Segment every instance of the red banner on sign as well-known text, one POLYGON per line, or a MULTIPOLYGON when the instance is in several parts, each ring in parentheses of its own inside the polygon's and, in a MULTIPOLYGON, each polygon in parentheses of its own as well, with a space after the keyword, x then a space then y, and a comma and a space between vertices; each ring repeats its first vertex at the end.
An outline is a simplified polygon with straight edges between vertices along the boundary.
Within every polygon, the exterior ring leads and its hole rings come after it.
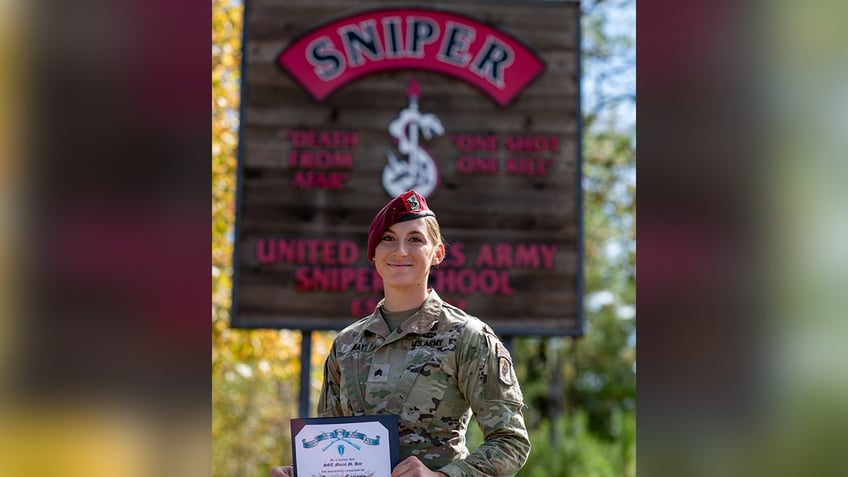
POLYGON ((356 14, 324 25, 299 38, 281 52, 277 60, 316 100, 321 101, 339 88, 368 74, 390 70, 428 70, 455 77, 474 86, 489 96, 500 106, 506 106, 544 70, 544 63, 536 54, 507 33, 468 17, 449 12, 419 9, 383 9, 356 14))

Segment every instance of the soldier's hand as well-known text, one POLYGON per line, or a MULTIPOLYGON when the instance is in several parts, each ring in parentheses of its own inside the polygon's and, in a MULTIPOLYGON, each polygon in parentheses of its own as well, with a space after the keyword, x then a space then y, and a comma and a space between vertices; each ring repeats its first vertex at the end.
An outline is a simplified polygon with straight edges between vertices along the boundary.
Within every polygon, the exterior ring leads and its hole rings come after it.
POLYGON ((270 477, 294 477, 294 472, 292 466, 279 466, 271 469, 270 477))
POLYGON ((440 472, 436 472, 429 470, 416 456, 410 456, 395 466, 390 477, 446 477, 446 475, 440 472))

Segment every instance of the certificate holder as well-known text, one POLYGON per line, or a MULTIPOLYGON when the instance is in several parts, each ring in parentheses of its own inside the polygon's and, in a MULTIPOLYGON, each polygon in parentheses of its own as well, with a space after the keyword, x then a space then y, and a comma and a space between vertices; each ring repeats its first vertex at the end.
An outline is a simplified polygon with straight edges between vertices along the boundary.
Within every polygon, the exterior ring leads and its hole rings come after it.
POLYGON ((297 418, 290 421, 291 428, 293 465, 296 477, 390 477, 392 469, 399 461, 398 419, 397 415, 375 415, 369 416, 329 417, 321 418, 297 418))

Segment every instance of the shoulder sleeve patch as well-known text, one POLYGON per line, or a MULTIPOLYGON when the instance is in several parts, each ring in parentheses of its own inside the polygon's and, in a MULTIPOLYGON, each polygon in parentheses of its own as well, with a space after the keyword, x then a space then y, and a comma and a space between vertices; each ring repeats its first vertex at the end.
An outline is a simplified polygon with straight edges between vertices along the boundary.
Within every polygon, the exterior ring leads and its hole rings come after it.
POLYGON ((485 384, 481 391, 480 397, 487 400, 517 402, 522 402, 522 396, 517 377, 514 369, 511 355, 507 349, 494 334, 484 333, 488 350, 485 354, 486 358, 481 369, 481 383, 485 384))
POLYGON ((497 344, 497 352, 499 372, 499 378, 502 383, 511 387, 515 382, 513 368, 510 355, 504 345, 500 341, 497 344))

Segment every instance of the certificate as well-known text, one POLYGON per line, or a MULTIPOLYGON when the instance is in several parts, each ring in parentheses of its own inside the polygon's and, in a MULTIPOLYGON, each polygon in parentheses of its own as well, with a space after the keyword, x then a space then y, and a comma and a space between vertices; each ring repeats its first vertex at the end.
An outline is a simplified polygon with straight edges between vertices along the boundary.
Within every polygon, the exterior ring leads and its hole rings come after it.
POLYGON ((390 477, 392 469, 399 461, 398 419, 396 415, 377 415, 369 416, 314 418, 300 418, 291 420, 292 447, 293 465, 296 477, 390 477))

